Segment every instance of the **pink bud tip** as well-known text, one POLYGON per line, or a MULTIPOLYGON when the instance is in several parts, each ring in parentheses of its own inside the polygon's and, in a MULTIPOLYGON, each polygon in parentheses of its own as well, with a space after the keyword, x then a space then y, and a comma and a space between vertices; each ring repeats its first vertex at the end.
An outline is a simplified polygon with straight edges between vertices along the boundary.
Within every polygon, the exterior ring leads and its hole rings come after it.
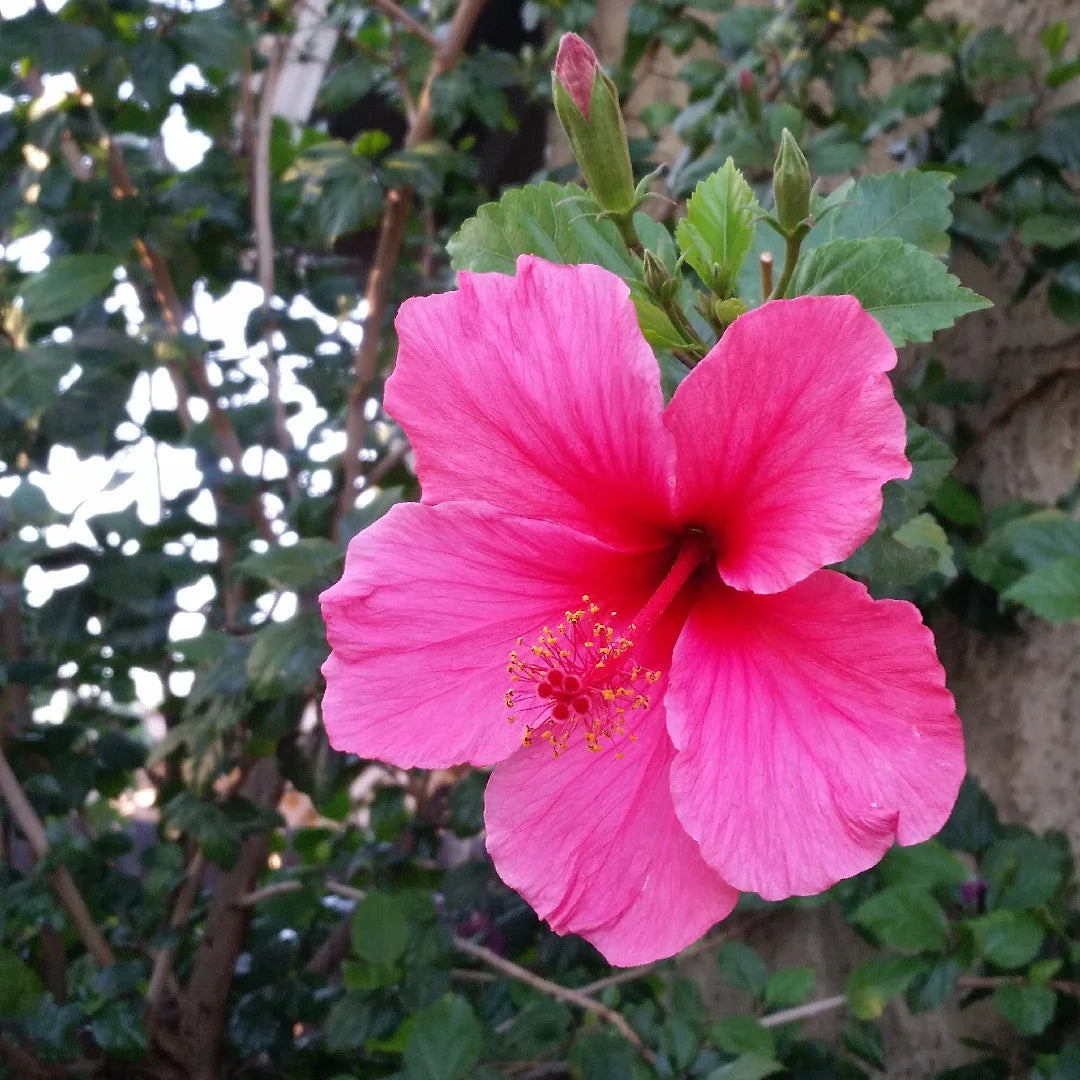
POLYGON ((561 38, 554 68, 555 76, 564 87, 585 119, 588 120, 591 95, 598 64, 594 51, 581 37, 573 33, 566 33, 561 38))
POLYGON ((748 69, 743 68, 739 72, 738 78, 740 87, 744 92, 749 93, 753 91, 756 87, 756 82, 754 74, 748 69))

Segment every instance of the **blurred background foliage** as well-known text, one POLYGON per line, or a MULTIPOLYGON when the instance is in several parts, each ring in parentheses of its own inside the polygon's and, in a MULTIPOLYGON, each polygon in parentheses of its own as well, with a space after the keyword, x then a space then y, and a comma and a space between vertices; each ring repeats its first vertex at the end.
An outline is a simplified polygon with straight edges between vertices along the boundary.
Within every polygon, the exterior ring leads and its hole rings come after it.
MULTIPOLYGON (((887 1007, 923 1011, 993 1000, 994 1038, 954 1048, 942 1080, 1080 1077, 1080 924, 1069 841, 1004 822, 973 780, 938 840, 889 854, 879 868, 814 899, 768 905, 751 897, 685 961, 614 973, 585 942, 552 936, 492 874, 481 840, 484 774, 467 770, 407 774, 330 750, 318 719, 319 666, 327 652, 315 597, 340 571, 344 543, 396 502, 419 494, 403 436, 379 405, 395 346, 389 326, 400 298, 453 286, 446 241, 507 183, 574 180, 576 169, 545 156, 554 43, 564 29, 588 33, 596 12, 589 0, 379 2, 8 2, 0 29, 0 1005, 0 1076, 457 1080, 853 1078, 891 1072, 879 1019, 887 1007), (821 985, 812 966, 770 966, 741 939, 752 926, 831 904, 867 944, 845 985, 821 985), (296 92, 317 85, 315 109, 297 108, 296 92)), ((1006 242, 1022 245, 1022 294, 1043 282, 1054 318, 1080 323, 1080 106, 1057 103, 1080 73, 1077 28, 1055 21, 1029 42, 928 12, 925 0, 750 3, 637 0, 615 82, 629 95, 639 63, 661 47, 674 52, 689 104, 652 100, 631 142, 638 176, 666 164, 649 211, 670 230, 695 184, 731 156, 766 204, 778 141, 787 126, 832 191, 884 149, 898 164, 950 175, 955 198, 920 244, 965 246, 991 264, 1006 242), (916 57, 911 77, 880 87, 871 75, 877 58, 916 57)), ((844 567, 881 595, 915 599, 930 616, 947 609, 988 635, 1016 633, 1018 612, 1056 621, 1080 616, 1080 534, 1072 488, 1053 506, 1020 501, 985 510, 978 492, 949 474, 975 434, 947 416, 987 392, 926 355, 906 363, 897 386, 911 418, 912 480, 889 486, 881 529, 844 567)))

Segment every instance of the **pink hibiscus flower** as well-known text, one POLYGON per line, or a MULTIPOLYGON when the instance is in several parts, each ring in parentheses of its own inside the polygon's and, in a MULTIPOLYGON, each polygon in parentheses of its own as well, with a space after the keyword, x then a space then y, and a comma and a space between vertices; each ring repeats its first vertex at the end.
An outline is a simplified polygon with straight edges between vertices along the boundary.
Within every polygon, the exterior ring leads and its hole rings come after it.
POLYGON ((404 767, 495 766, 486 794, 487 845, 499 874, 558 932, 582 934, 614 964, 631 965, 674 954, 730 912, 741 889, 772 899, 815 893, 876 863, 892 843, 915 844, 939 830, 953 805, 965 769, 961 730, 930 633, 911 603, 873 600, 861 584, 821 566, 847 557, 877 525, 884 481, 909 475, 904 420, 886 375, 897 355, 880 327, 851 296, 774 301, 739 318, 664 407, 655 358, 639 330, 625 283, 599 266, 558 266, 522 256, 515 276, 461 273, 457 292, 406 301, 397 319, 400 350, 385 402, 412 440, 424 501, 396 507, 351 542, 343 578, 321 596, 332 653, 326 664, 325 720, 333 746, 404 767))

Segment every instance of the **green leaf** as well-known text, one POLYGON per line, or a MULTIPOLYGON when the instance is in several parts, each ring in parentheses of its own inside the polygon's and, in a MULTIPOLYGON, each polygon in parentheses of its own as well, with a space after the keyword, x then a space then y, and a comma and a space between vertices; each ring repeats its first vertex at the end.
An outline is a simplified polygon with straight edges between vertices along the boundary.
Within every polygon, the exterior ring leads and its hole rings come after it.
POLYGON ((748 1053, 742 1055, 733 1062, 714 1070, 708 1074, 707 1080, 758 1080, 785 1071, 785 1066, 780 1062, 770 1057, 755 1053, 748 1053))
POLYGON ((951 224, 952 178, 948 173, 907 170, 863 177, 853 186, 845 188, 841 197, 834 196, 826 201, 830 208, 807 237, 810 247, 815 248, 835 239, 860 240, 879 238, 895 238, 935 255, 945 256, 949 248, 948 230, 951 224))
POLYGON ((1004 599, 1022 605, 1040 617, 1053 622, 1062 622, 1080 617, 1080 558, 1072 557, 1051 562, 1022 577, 1001 594, 1004 599))
POLYGON ((402 956, 409 942, 409 925, 397 902, 390 896, 382 892, 374 891, 367 894, 358 904, 353 915, 351 935, 353 950, 358 956, 372 964, 392 964, 402 956))
POLYGON ((776 1056, 776 1040, 773 1032, 762 1026, 760 1022, 752 1017, 743 1015, 733 1015, 718 1019, 710 1028, 709 1041, 727 1054, 735 1055, 754 1053, 769 1057, 776 1056))
POLYGON ((906 522, 926 506, 954 466, 956 459, 949 447, 935 434, 909 419, 907 423, 906 454, 912 465, 912 474, 908 479, 891 481, 883 488, 883 517, 888 524, 895 528, 906 522))
POLYGON ((743 990, 756 997, 762 992, 768 977, 768 970, 764 962, 755 950, 742 942, 734 941, 725 941, 717 952, 717 961, 719 973, 723 980, 737 989, 743 990))
POLYGON ((125 999, 115 999, 107 1002, 94 1016, 91 1026, 91 1032, 96 1043, 109 1055, 124 1060, 135 1060, 142 1057, 148 1048, 141 1007, 138 1003, 125 999))
POLYGON ((30 323, 56 321, 76 312, 112 285, 117 261, 115 256, 104 254, 55 255, 44 269, 23 283, 19 294, 25 319, 30 323))
POLYGON ((915 957, 875 956, 860 964, 849 977, 846 990, 849 1008, 858 1019, 876 1019, 881 1015, 887 1002, 903 992, 916 976, 927 969, 926 961, 915 957))
POLYGON ((948 926, 944 911, 930 893, 913 885, 893 885, 863 902, 853 915, 854 922, 869 932, 882 944, 909 951, 936 951, 943 947, 947 938, 948 926))
POLYGON ((1001 968, 1014 969, 1022 967, 1035 958, 1041 948, 1045 933, 1043 926, 1035 916, 1027 913, 1008 910, 999 910, 968 920, 967 925, 973 933, 980 954, 990 962, 1001 968))
MULTIPOLYGON (((563 185, 549 182, 508 190, 498 202, 481 205, 475 216, 464 223, 447 244, 453 269, 514 274, 518 254, 534 254, 552 262, 569 265, 591 263, 605 267, 629 282, 641 329, 647 341, 659 348, 679 348, 687 343, 664 312, 649 300, 642 285, 640 264, 628 252, 611 220, 599 218, 599 209, 583 189, 573 184, 563 185)), ((642 213, 634 217, 640 234, 648 237, 650 248, 657 247, 657 224, 642 213)))
POLYGON ((607 1030, 597 1031, 588 1027, 581 1027, 568 1054, 569 1063, 584 1080, 633 1080, 636 1052, 621 1036, 607 1030))
POLYGON ((933 556, 932 570, 950 579, 958 575, 951 547, 944 529, 931 514, 920 514, 906 522, 894 531, 892 539, 915 552, 930 552, 933 556))
POLYGON ((980 854, 993 844, 1000 834, 1001 828, 996 809, 977 781, 969 775, 963 780, 953 812, 937 838, 946 847, 974 854, 980 854))
POLYGON ((1009 833, 998 841, 986 852, 981 865, 982 874, 988 882, 987 903, 989 907, 1019 910, 1034 908, 1049 903, 1064 884, 1070 871, 1068 847, 1063 848, 1049 838, 1043 839, 1027 832, 1009 833))
POLYGON ((304 538, 290 546, 275 545, 265 552, 249 555, 237 564, 236 569, 246 576, 264 581, 276 588, 312 592, 328 585, 341 573, 342 553, 337 544, 322 538, 304 538))
POLYGON ((677 225, 676 236, 681 253, 706 285, 710 284, 712 267, 715 263, 728 272, 732 286, 736 282, 741 266, 754 240, 754 219, 760 208, 751 188, 729 157, 723 167, 699 183, 687 203, 687 215, 677 225))
POLYGON ((885 1070, 884 1044, 880 1028, 874 1022, 852 1020, 845 1025, 841 1033, 841 1039, 845 1047, 852 1053, 876 1069, 885 1070))
POLYGON ((449 798, 449 812, 450 824, 455 835, 462 838, 475 835, 483 829, 484 794, 489 774, 481 770, 472 770, 451 788, 449 798))
POLYGON ((1070 34, 1068 23, 1063 18, 1046 25, 1040 33, 1040 40, 1046 50, 1051 56, 1055 57, 1061 54, 1068 42, 1070 34))
POLYGON ((470 1075, 479 1058, 482 1045, 482 1035, 479 1023, 470 1005, 462 996, 447 994, 417 1014, 405 1044, 404 1061, 407 1076, 412 1080, 463 1080, 470 1075))
POLYGON ((1057 994, 1046 985, 1031 985, 1005 982, 997 987, 994 994, 995 1005, 1002 1016, 1012 1024, 1020 1035, 1029 1037, 1041 1034, 1053 1019, 1057 1003, 1057 994))
POLYGON ((35 1012, 39 1003, 38 999, 44 994, 44 986, 35 971, 10 950, 0 946, 0 1017, 8 1018, 35 1012))
POLYGON ((894 344, 930 341, 934 332, 950 326, 965 314, 991 306, 990 302, 960 284, 933 255, 895 239, 833 240, 812 251, 800 260, 788 296, 853 294, 868 312, 878 320, 894 344))
POLYGON ((492 271, 513 275, 518 254, 532 254, 560 264, 592 263, 603 266, 623 277, 639 277, 638 272, 614 225, 598 217, 599 209, 582 188, 572 184, 561 186, 551 182, 508 190, 499 201, 481 206, 474 217, 465 222, 446 245, 454 270, 492 271))
POLYGON ((880 866, 880 872, 887 885, 905 885, 927 889, 939 887, 951 891, 970 878, 971 874, 961 861, 941 843, 934 839, 917 845, 906 847, 895 846, 887 852, 880 866))
POLYGON ((806 998, 812 992, 815 982, 815 973, 811 967, 798 966, 780 970, 770 976, 764 987, 763 998, 767 1008, 785 1008, 797 1004, 806 998))
POLYGON ((287 621, 263 626, 256 633, 246 663, 246 671, 253 696, 264 700, 284 693, 301 693, 315 678, 329 651, 325 638, 325 629, 318 612, 301 612, 287 621))

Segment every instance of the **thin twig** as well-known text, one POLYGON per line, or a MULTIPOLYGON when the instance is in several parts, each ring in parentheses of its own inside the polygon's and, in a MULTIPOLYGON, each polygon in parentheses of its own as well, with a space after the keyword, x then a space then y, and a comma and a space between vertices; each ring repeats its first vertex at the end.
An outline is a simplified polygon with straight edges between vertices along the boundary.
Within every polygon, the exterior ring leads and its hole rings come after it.
POLYGON ((438 50, 440 43, 438 38, 426 27, 393 0, 371 0, 372 4, 379 9, 390 18, 399 22, 413 34, 434 50, 438 50))
MULTIPOLYGON (((89 953, 100 966, 108 967, 116 963, 116 957, 97 925, 73 879, 62 865, 57 864, 56 868, 47 874, 48 880, 68 913, 89 953)), ((23 833, 35 857, 40 860, 45 858, 50 849, 44 825, 31 804, 1 749, 0 749, 0 796, 8 806, 14 819, 23 833)))
POLYGON ((234 902, 235 907, 247 908, 274 897, 298 891, 303 888, 303 883, 297 880, 291 879, 277 882, 273 882, 237 898, 234 902))
MULTIPOLYGON (((190 862, 183 881, 177 894, 174 907, 169 920, 169 929, 178 930, 187 923, 199 889, 206 863, 202 851, 196 851, 190 862)), ((147 998, 152 1008, 160 1001, 172 972, 178 950, 177 945, 173 944, 161 949, 156 956, 148 985, 147 998)))
POLYGON ((760 1025, 767 1028, 777 1027, 787 1023, 803 1020, 843 1007, 847 1004, 847 998, 845 994, 841 994, 806 1003, 784 1010, 766 1015, 758 1018, 760 1025))
MULTIPOLYGON (((262 323, 261 335, 266 351, 265 362, 276 449, 288 459, 291 445, 281 393, 280 368, 273 341, 272 301, 275 294, 274 239, 271 209, 270 149, 276 91, 283 70, 288 47, 288 39, 278 38, 275 42, 262 80, 253 147, 251 205, 258 281, 263 293, 261 305, 262 323)), ((290 493, 295 495, 295 478, 290 467, 288 471, 290 493)))
MULTIPOLYGON (((356 497, 356 483, 360 470, 359 454, 367 434, 365 410, 369 387, 376 374, 382 329, 387 310, 391 276, 400 254, 412 199, 412 189, 407 185, 401 185, 387 191, 373 264, 368 275, 365 294, 366 310, 362 340, 354 355, 354 376, 349 398, 346 425, 346 444, 342 459, 342 484, 331 531, 336 536, 340 521, 352 506, 356 497)), ((443 43, 432 42, 435 51, 405 139, 405 148, 409 149, 429 139, 433 131, 432 107, 434 86, 439 77, 452 69, 460 57, 485 0, 460 0, 443 43)), ((391 0, 378 0, 380 7, 391 0)))
POLYGON ((489 948, 456 936, 452 940, 456 949, 549 996, 588 1012, 592 1012, 613 1026, 629 1042, 636 1047, 641 1055, 651 1064, 655 1063, 656 1055, 636 1033, 623 1015, 579 991, 554 983, 503 957, 489 948))

